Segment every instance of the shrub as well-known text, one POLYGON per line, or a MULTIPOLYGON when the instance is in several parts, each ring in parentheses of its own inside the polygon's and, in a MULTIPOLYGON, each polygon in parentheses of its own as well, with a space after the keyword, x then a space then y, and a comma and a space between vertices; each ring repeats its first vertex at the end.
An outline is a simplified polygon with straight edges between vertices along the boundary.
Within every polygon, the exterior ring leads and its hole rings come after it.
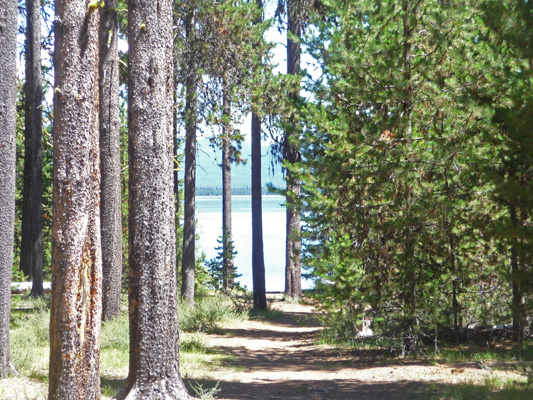
POLYGON ((194 305, 190 305, 182 303, 179 307, 179 317, 180 329, 187 332, 202 331, 212 330, 219 325, 232 320, 245 318, 245 313, 236 309, 229 297, 221 294, 214 295, 204 295, 197 298, 194 305))

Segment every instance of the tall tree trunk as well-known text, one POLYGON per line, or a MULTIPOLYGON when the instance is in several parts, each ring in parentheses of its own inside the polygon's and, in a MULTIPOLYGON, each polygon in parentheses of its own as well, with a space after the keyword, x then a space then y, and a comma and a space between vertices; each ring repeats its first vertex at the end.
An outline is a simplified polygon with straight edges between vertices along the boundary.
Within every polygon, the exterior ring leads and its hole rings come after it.
POLYGON ((457 267, 456 254, 456 239, 455 235, 452 230, 452 226, 450 224, 448 235, 449 235, 450 255, 451 270, 453 275, 452 288, 452 303, 454 318, 454 329, 457 331, 462 325, 461 305, 459 302, 458 297, 460 293, 460 285, 459 272, 457 267))
MULTIPOLYGON (((455 235, 453 231, 453 224, 448 217, 445 217, 445 224, 447 231, 450 253, 450 269, 453 277, 452 286, 452 303, 454 322, 454 329, 457 330, 461 324, 460 305, 458 301, 459 289, 459 280, 456 262, 456 244, 455 235)), ((447 174, 448 174, 447 168, 444 173, 445 185, 446 191, 450 204, 453 204, 454 196, 450 188, 449 182, 447 174)), ((453 214, 451 219, 453 221, 453 214)))
POLYGON ((100 29, 100 64, 99 68, 100 78, 100 145, 101 167, 101 205, 102 266, 103 274, 103 310, 102 319, 106 321, 119 315, 120 309, 120 302, 122 267, 122 241, 120 159, 120 127, 119 104, 119 79, 117 35, 118 22, 116 7, 116 0, 105 0, 105 5, 101 12, 100 29))
POLYGON ((128 11, 128 42, 129 48, 128 99, 130 180, 129 185, 129 280, 130 360, 126 386, 116 398, 121 399, 190 399, 181 379, 179 369, 179 339, 177 305, 175 223, 175 209, 173 191, 173 74, 172 1, 130 0, 128 11))
POLYGON ((185 166, 184 209, 184 218, 182 268, 182 280, 181 295, 189 304, 194 304, 195 284, 195 213, 196 164, 196 158, 197 142, 196 138, 197 116, 197 72, 194 60, 196 56, 191 50, 195 36, 194 27, 194 7, 190 6, 185 22, 187 41, 189 47, 187 65, 186 88, 185 121, 186 134, 185 155, 185 166))
MULTIPOLYGON (((285 293, 288 298, 297 299, 301 296, 301 214, 297 203, 300 196, 301 184, 291 171, 287 171, 287 186, 286 237, 286 254, 285 293)), ((293 141, 298 137, 298 125, 294 118, 290 122, 289 127, 285 132, 284 155, 285 160, 290 164, 296 164, 300 159, 300 154, 299 149, 295 147, 293 141)), ((291 40, 289 35, 287 35, 287 74, 294 75, 300 73, 301 46, 299 42, 295 42, 291 40)), ((288 10, 288 32, 300 39, 302 33, 300 15, 301 11, 297 1, 293 0, 288 0, 287 4, 288 10)), ((299 89, 290 94, 291 99, 296 102, 300 95, 299 89)))
MULTIPOLYGON (((262 213, 262 207, 261 156, 261 119, 257 113, 252 113, 251 137, 252 157, 252 197, 251 201, 252 213, 252 262, 253 294, 254 308, 261 310, 265 310, 267 306, 266 297, 265 272, 263 238, 262 213)), ((256 0, 258 8, 263 12, 263 5, 262 0, 256 0)), ((257 23, 262 23, 262 14, 258 19, 257 23)))
MULTIPOLYGON (((415 238, 409 226, 406 231, 405 248, 406 260, 404 265, 406 277, 405 282, 404 306, 405 319, 404 324, 404 342, 403 355, 412 352, 417 353, 419 340, 417 328, 418 322, 416 316, 416 287, 415 238)), ((402 107, 406 124, 406 134, 408 142, 412 139, 411 72, 412 63, 411 56, 411 49, 412 45, 411 40, 412 27, 410 22, 412 17, 411 13, 409 0, 402 0, 402 5, 403 17, 402 21, 403 35, 403 62, 405 87, 402 100, 403 104, 402 107)), ((410 201, 411 195, 411 191, 408 192, 406 206, 406 213, 410 213, 408 204, 410 201)))
POLYGON ((224 117, 222 139, 222 169, 223 191, 223 205, 222 209, 223 217, 223 289, 227 291, 232 289, 234 285, 234 269, 233 250, 232 227, 232 194, 231 171, 232 154, 231 137, 231 125, 230 121, 231 109, 231 101, 227 81, 224 79, 223 92, 223 107, 224 117))
POLYGON ((252 113, 252 127, 251 131, 252 147, 252 262, 253 290, 254 308, 261 310, 265 310, 267 306, 266 297, 265 272, 263 240, 262 211, 262 196, 261 173, 261 119, 256 113, 252 113))
POLYGON ((0 377, 4 377, 14 370, 10 358, 9 341, 11 286, 13 259, 15 209, 16 131, 16 44, 18 3, 14 0, 0 0, 0 61, 0 127, 0 377))
POLYGON ((52 251, 52 294, 51 307, 49 399, 100 399, 100 384, 99 367, 102 295, 101 237, 100 232, 100 181, 98 56, 99 50, 99 12, 94 8, 89 7, 86 0, 56 0, 56 7, 54 67, 55 71, 53 145, 54 153, 52 251))
MULTIPOLYGON (((512 292, 512 313, 513 323, 512 321, 513 329, 512 338, 513 342, 520 342, 523 338, 523 316, 521 286, 521 274, 518 253, 518 239, 514 236, 511 240, 511 270, 512 292)), ((513 200, 509 206, 511 221, 513 229, 519 229, 519 224, 517 212, 517 208, 513 200)))
POLYGON ((33 282, 32 289, 32 296, 40 296, 44 295, 43 280, 43 251, 42 228, 42 95, 41 62, 40 1, 34 0, 26 0, 27 17, 26 38, 26 74, 25 97, 25 148, 24 171, 23 206, 22 221, 22 235, 20 261, 21 269, 33 282))
MULTIPOLYGON (((178 66, 180 65, 178 46, 176 42, 177 35, 174 31, 173 40, 173 61, 174 65, 173 84, 173 138, 174 158, 173 183, 175 211, 176 237, 176 248, 181 250, 180 252, 176 251, 176 265, 177 271, 181 271, 182 256, 183 236, 180 232, 180 210, 179 167, 178 163, 180 152, 180 148, 178 140, 179 130, 179 120, 177 111, 179 108, 178 83, 178 74, 179 70, 178 66)), ((174 0, 173 7, 173 26, 176 27, 180 22, 180 13, 179 15, 180 2, 174 0)))
POLYGON ((405 86, 403 102, 403 109, 407 123, 407 127, 406 132, 408 140, 411 140, 412 132, 412 110, 411 68, 412 68, 411 51, 412 46, 411 39, 412 30, 413 28, 410 23, 411 15, 411 11, 409 7, 411 1, 407 0, 403 0, 402 4, 403 16, 403 58, 405 86))
POLYGON ((452 284, 452 303, 454 318, 454 329, 457 330, 460 324, 461 318, 459 314, 460 310, 460 305, 458 301, 459 288, 458 281, 458 272, 456 268, 455 253, 455 238, 454 234, 450 230, 449 234, 449 238, 451 262, 451 270, 454 277, 452 284))

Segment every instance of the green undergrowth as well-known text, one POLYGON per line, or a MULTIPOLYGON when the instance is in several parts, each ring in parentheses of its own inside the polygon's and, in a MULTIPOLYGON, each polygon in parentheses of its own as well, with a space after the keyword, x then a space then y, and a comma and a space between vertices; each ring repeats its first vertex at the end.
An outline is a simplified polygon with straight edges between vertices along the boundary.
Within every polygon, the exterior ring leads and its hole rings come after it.
POLYGON ((206 332, 215 330, 227 324, 238 321, 247 319, 248 312, 238 307, 235 307, 235 303, 230 296, 217 293, 218 294, 201 293, 195 300, 195 305, 190 305, 183 302, 179 304, 179 318, 180 330, 187 332, 206 332))
MULTIPOLYGON (((231 361, 231 356, 210 348, 205 332, 211 332, 221 328, 225 325, 248 318, 248 313, 238 307, 230 297, 220 294, 203 294, 197 298, 194 306, 179 304, 180 339, 180 360, 182 372, 185 378, 198 379, 215 369, 223 362, 231 361)), ((44 383, 48 383, 50 304, 50 296, 37 299, 21 295, 12 297, 10 343, 12 360, 17 370, 21 375, 44 383)), ((123 386, 128 372, 129 354, 129 324, 127 308, 127 296, 123 294, 122 311, 118 317, 102 323, 100 365, 102 395, 110 397, 116 396, 123 386)), ((196 389, 199 397, 205 400, 212 398, 216 390, 212 388, 203 388, 197 385, 196 389)))
POLYGON ((429 354, 433 359, 437 359, 443 362, 453 363, 462 362, 482 362, 487 361, 503 363, 528 363, 533 362, 533 342, 527 342, 519 345, 514 345, 504 344, 497 346, 493 345, 487 346, 469 345, 443 346, 443 349, 429 354))
POLYGON ((284 315, 282 311, 276 309, 268 308, 264 310, 252 310, 251 314, 250 314, 252 319, 256 320, 265 321, 272 321, 274 322, 281 319, 284 315))
POLYGON ((533 382, 529 379, 522 381, 518 381, 510 379, 491 378, 487 378, 483 385, 467 384, 452 385, 448 386, 443 396, 439 398, 450 400, 529 400, 533 399, 533 382))
POLYGON ((215 400, 217 394, 220 390, 220 383, 216 382, 208 381, 200 379, 201 380, 191 380, 186 383, 190 394, 202 400, 215 400))
MULTIPOLYGON (((433 343, 420 346, 415 354, 411 353, 406 359, 434 365, 442 365, 458 368, 467 366, 490 371, 507 371, 516 373, 521 376, 500 377, 492 374, 482 382, 454 384, 435 387, 439 399, 460 400, 528 400, 533 399, 533 341, 529 340, 521 344, 513 344, 508 341, 500 342, 488 342, 483 345, 476 343, 457 344, 442 341, 438 342, 438 351, 433 343)), ((318 314, 317 318, 323 327, 316 340, 316 344, 334 346, 347 352, 351 352, 357 357, 370 357, 379 365, 387 365, 398 362, 403 363, 404 358, 400 356, 403 343, 403 339, 377 335, 366 338, 357 338, 356 334, 360 326, 348 323, 343 319, 335 319, 328 315, 322 316, 318 314)), ((327 365, 322 367, 327 370, 327 365)))
POLYGON ((49 348, 49 308, 50 296, 36 299, 22 295, 12 296, 11 330, 10 328, 10 348, 12 360, 18 372, 23 375, 31 378, 46 382, 48 378, 49 348))
MULTIPOLYGON (((486 362, 495 364, 520 365, 533 362, 533 339, 520 344, 512 344, 508 341, 479 343, 475 342, 459 344, 443 341, 438 341, 436 351, 435 343, 427 339, 425 345, 421 340, 416 352, 409 353, 410 358, 417 358, 426 359, 433 363, 480 363, 481 367, 486 362)), ((316 340, 317 345, 331 345, 341 348, 350 349, 356 352, 367 350, 377 351, 382 350, 382 355, 387 358, 400 356, 403 345, 403 338, 377 334, 369 337, 358 338, 357 333, 362 326, 343 318, 334 318, 327 314, 319 314, 314 316, 323 327, 316 340)))

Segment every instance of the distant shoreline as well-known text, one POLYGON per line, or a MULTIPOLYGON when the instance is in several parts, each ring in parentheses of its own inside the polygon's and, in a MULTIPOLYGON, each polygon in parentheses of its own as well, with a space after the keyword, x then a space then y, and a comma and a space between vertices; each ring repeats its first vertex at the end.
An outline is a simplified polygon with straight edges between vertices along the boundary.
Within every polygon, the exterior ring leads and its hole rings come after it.
MULTIPOLYGON (((262 198, 273 198, 278 197, 283 199, 286 197, 281 195, 275 194, 270 194, 266 195, 264 194, 263 193, 262 198)), ((222 198, 222 195, 197 195, 196 198, 222 198)), ((239 198, 247 198, 251 197, 251 193, 250 195, 237 194, 239 195, 232 195, 232 197, 239 198)))

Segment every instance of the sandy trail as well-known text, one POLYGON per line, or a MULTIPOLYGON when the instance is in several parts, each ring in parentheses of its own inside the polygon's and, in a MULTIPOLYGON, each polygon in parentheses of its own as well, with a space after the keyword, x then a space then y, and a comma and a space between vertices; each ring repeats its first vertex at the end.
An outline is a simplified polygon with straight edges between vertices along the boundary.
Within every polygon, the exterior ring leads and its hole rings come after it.
MULTIPOLYGON (((293 304, 276 301, 270 307, 281 311, 280 316, 272 321, 249 320, 227 327, 217 334, 205 335, 205 348, 215 356, 220 358, 207 367, 203 366, 195 370, 183 364, 185 382, 192 384, 199 383, 205 388, 214 386, 218 382, 221 391, 215 397, 220 400, 297 400, 317 400, 384 399, 405 400, 448 399, 447 394, 454 385, 463 384, 479 385, 490 379, 525 381, 526 378, 514 372, 483 368, 475 363, 451 365, 433 365, 427 361, 383 357, 379 351, 364 350, 357 354, 352 352, 314 344, 320 328, 311 320, 312 306, 293 304)), ((45 400, 47 396, 47 384, 19 376, 0 380, 0 400, 45 400)), ((467 398, 485 400, 487 392, 474 386, 467 398)))
POLYGON ((224 329, 223 334, 209 335, 209 346, 221 353, 231 355, 231 360, 223 363, 202 380, 206 383, 220 382, 221 391, 216 396, 222 400, 255 399, 261 400, 276 399, 440 399, 450 385, 466 383, 471 384, 482 384, 487 378, 524 379, 512 372, 483 369, 477 365, 432 365, 426 361, 418 361, 382 358, 369 351, 359 355, 346 351, 315 345, 315 338, 320 328, 309 320, 312 310, 311 306, 275 302, 272 307, 283 312, 283 316, 273 322, 247 321, 237 326, 224 329))

